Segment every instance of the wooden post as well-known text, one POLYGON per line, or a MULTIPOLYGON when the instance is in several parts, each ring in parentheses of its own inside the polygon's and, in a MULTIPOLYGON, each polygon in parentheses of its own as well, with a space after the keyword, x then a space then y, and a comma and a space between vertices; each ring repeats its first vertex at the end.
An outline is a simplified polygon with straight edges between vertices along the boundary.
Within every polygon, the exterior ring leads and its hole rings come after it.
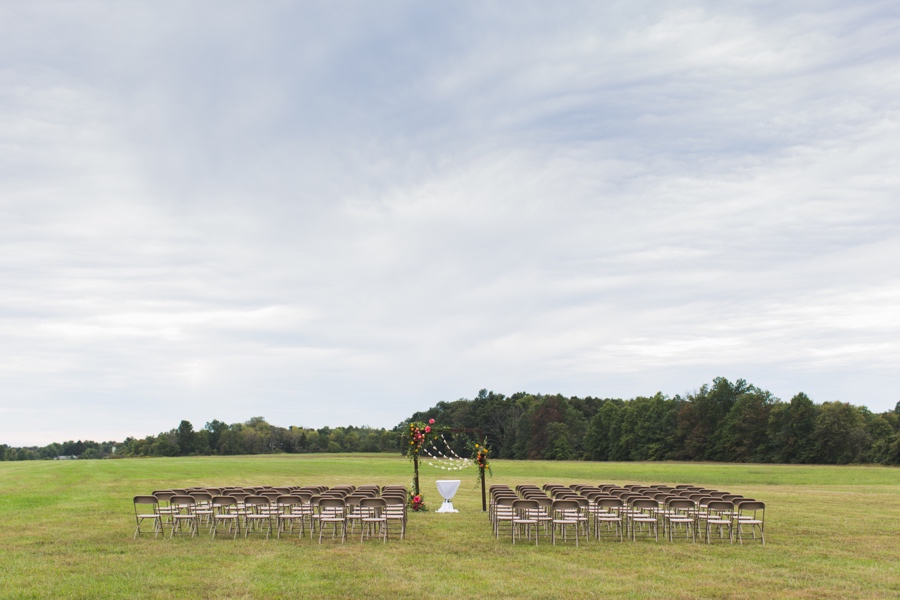
POLYGON ((420 495, 419 470, 419 465, 418 454, 414 454, 414 495, 416 496, 420 495))
POLYGON ((479 467, 480 473, 481 487, 482 505, 482 509, 485 513, 487 510, 486 498, 485 481, 484 469, 479 467))

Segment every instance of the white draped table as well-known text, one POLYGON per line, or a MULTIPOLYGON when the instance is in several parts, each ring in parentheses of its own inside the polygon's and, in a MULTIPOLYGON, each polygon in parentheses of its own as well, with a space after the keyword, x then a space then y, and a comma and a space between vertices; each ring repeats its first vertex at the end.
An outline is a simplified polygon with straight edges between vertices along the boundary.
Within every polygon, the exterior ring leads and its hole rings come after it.
POLYGON ((459 511, 454 509, 451 500, 455 495, 462 480, 438 480, 436 483, 439 494, 445 499, 441 506, 436 512, 441 513, 458 513, 459 511))

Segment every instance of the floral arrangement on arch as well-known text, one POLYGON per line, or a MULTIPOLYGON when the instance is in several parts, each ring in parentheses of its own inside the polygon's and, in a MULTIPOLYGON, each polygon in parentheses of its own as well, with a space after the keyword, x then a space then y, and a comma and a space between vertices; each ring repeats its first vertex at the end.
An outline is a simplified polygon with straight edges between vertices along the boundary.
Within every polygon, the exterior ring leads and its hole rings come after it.
POLYGON ((493 475, 488 457, 490 450, 486 443, 486 439, 480 444, 475 442, 472 448, 472 460, 478 468, 479 479, 486 470, 491 477, 493 475))
MULTIPOLYGON (((406 455, 409 460, 416 460, 425 444, 429 441, 433 442, 448 428, 440 428, 435 426, 435 419, 431 418, 428 423, 420 422, 413 422, 409 423, 407 452, 406 455)), ((416 512, 423 512, 428 510, 424 501, 424 497, 419 490, 414 490, 419 492, 417 495, 413 490, 409 493, 408 504, 411 509, 416 512)))
POLYGON ((420 454, 422 448, 428 439, 435 441, 446 428, 439 428, 435 426, 435 419, 431 418, 428 423, 420 422, 412 422, 409 424, 407 453, 407 457, 411 460, 420 454))
POLYGON ((424 502, 424 499, 422 495, 414 495, 410 492, 408 503, 410 507, 413 511, 420 512, 425 512, 428 510, 424 502))

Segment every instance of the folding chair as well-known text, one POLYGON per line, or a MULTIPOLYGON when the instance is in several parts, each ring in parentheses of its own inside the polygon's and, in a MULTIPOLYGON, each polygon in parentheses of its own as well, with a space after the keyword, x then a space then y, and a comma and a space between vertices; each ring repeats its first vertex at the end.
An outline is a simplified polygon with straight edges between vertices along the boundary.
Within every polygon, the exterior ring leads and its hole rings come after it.
POLYGON ((302 511, 303 503, 303 498, 291 495, 281 495, 276 500, 276 511, 275 515, 277 522, 277 537, 280 538, 281 533, 284 531, 286 522, 290 524, 289 534, 293 532, 294 521, 300 521, 300 530, 299 537, 303 538, 305 516, 302 511))
POLYGON ((346 505, 343 498, 333 497, 321 497, 318 502, 318 513, 317 515, 319 523, 319 544, 321 544, 323 532, 327 524, 331 524, 333 527, 332 539, 336 536, 336 531, 339 524, 342 531, 341 538, 341 542, 344 543, 346 536, 347 523, 346 518, 346 505))
POLYGON ((563 537, 563 541, 567 541, 567 527, 573 524, 575 532, 576 548, 578 545, 579 521, 580 507, 578 502, 574 500, 558 499, 553 501, 551 507, 553 519, 551 523, 552 528, 551 532, 552 542, 555 545, 557 535, 555 534, 558 526, 562 531, 563 537))
POLYGON ((493 519, 493 527, 496 539, 500 537, 500 526, 502 522, 512 523, 514 512, 511 505, 519 498, 514 493, 510 492, 510 495, 506 495, 498 496, 495 501, 493 519))
POLYGON ((171 518, 173 523, 170 537, 174 538, 180 527, 183 533, 183 524, 188 524, 192 539, 199 531, 199 526, 198 517, 195 510, 196 506, 196 502, 193 497, 186 495, 175 495, 170 500, 170 506, 172 510, 171 518))
POLYGON ((244 499, 244 506, 245 510, 244 521, 245 525, 244 532, 244 537, 247 538, 257 525, 266 527, 266 539, 268 539, 272 530, 272 513, 270 510, 270 503, 268 498, 263 496, 250 496, 244 499))
POLYGON ((233 540, 241 531, 241 516, 238 511, 237 499, 232 496, 214 496, 212 500, 213 513, 211 527, 211 536, 214 540, 217 534, 218 523, 227 524, 229 528, 234 527, 233 540))
POLYGON ((154 537, 158 537, 162 529, 162 525, 159 510, 158 500, 155 496, 149 495, 140 495, 134 497, 133 501, 136 523, 136 527, 134 535, 134 539, 138 538, 140 534, 149 532, 141 530, 141 523, 145 520, 149 519, 153 521, 153 529, 154 537), (145 510, 149 512, 141 512, 145 510))
POLYGON ((538 533, 540 521, 538 519, 538 513, 542 512, 538 502, 534 500, 526 500, 516 500, 512 503, 513 517, 511 524, 512 543, 514 546, 516 539, 516 532, 521 527, 525 528, 526 539, 530 539, 530 530, 534 528, 535 541, 536 547, 538 544, 538 533))
POLYGON ((723 501, 709 501, 707 505, 708 513, 706 517, 706 525, 705 532, 707 544, 711 543, 711 532, 714 527, 719 531, 719 538, 724 537, 724 529, 728 529, 730 543, 733 544, 734 538, 733 521, 734 523, 734 506, 731 502, 723 501))
POLYGON ((383 543, 386 543, 388 532, 388 519, 386 513, 387 502, 382 498, 376 498, 364 497, 359 501, 358 508, 360 515, 361 535, 360 540, 362 544, 368 530, 374 531, 375 526, 377 524, 382 534, 383 543))
POLYGON ((612 524, 615 526, 614 536, 618 537, 619 541, 623 541, 623 535, 625 527, 625 504, 621 499, 612 497, 604 497, 595 499, 595 504, 598 509, 595 513, 595 535, 598 540, 601 539, 600 528, 601 524, 605 525, 608 531, 612 524))
POLYGON ((743 540, 743 526, 749 525, 751 530, 751 535, 755 540, 757 529, 759 532, 761 544, 765 544, 764 530, 765 514, 765 503, 758 501, 741 501, 737 506, 735 513, 736 517, 737 538, 741 545, 743 540))
POLYGON ((631 501, 631 511, 629 517, 632 539, 632 541, 636 541, 636 530, 639 525, 647 525, 648 529, 648 537, 652 531, 658 543, 659 506, 659 502, 653 499, 639 498, 631 501))
POLYGON ((389 495, 381 497, 385 502, 385 515, 388 520, 396 520, 400 522, 400 539, 403 540, 405 536, 406 516, 407 518, 406 505, 406 499, 404 498, 389 495))
POLYGON ((697 522, 696 513, 696 506, 693 500, 681 498, 673 498, 668 500, 665 513, 666 527, 668 538, 671 543, 674 539, 674 533, 679 525, 684 525, 685 529, 685 538, 690 534, 694 543, 696 542, 696 526, 697 522))

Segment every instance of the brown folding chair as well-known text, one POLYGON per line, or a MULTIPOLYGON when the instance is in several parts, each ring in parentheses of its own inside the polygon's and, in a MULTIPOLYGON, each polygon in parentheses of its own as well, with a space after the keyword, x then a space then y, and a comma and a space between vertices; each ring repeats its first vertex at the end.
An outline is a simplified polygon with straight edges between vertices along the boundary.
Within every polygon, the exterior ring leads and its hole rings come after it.
POLYGON ((162 529, 162 525, 160 516, 158 499, 152 495, 140 495, 133 498, 133 504, 136 522, 136 528, 134 534, 134 539, 136 539, 143 533, 149 533, 151 532, 141 530, 141 525, 144 520, 152 520, 154 537, 158 537, 162 529))

